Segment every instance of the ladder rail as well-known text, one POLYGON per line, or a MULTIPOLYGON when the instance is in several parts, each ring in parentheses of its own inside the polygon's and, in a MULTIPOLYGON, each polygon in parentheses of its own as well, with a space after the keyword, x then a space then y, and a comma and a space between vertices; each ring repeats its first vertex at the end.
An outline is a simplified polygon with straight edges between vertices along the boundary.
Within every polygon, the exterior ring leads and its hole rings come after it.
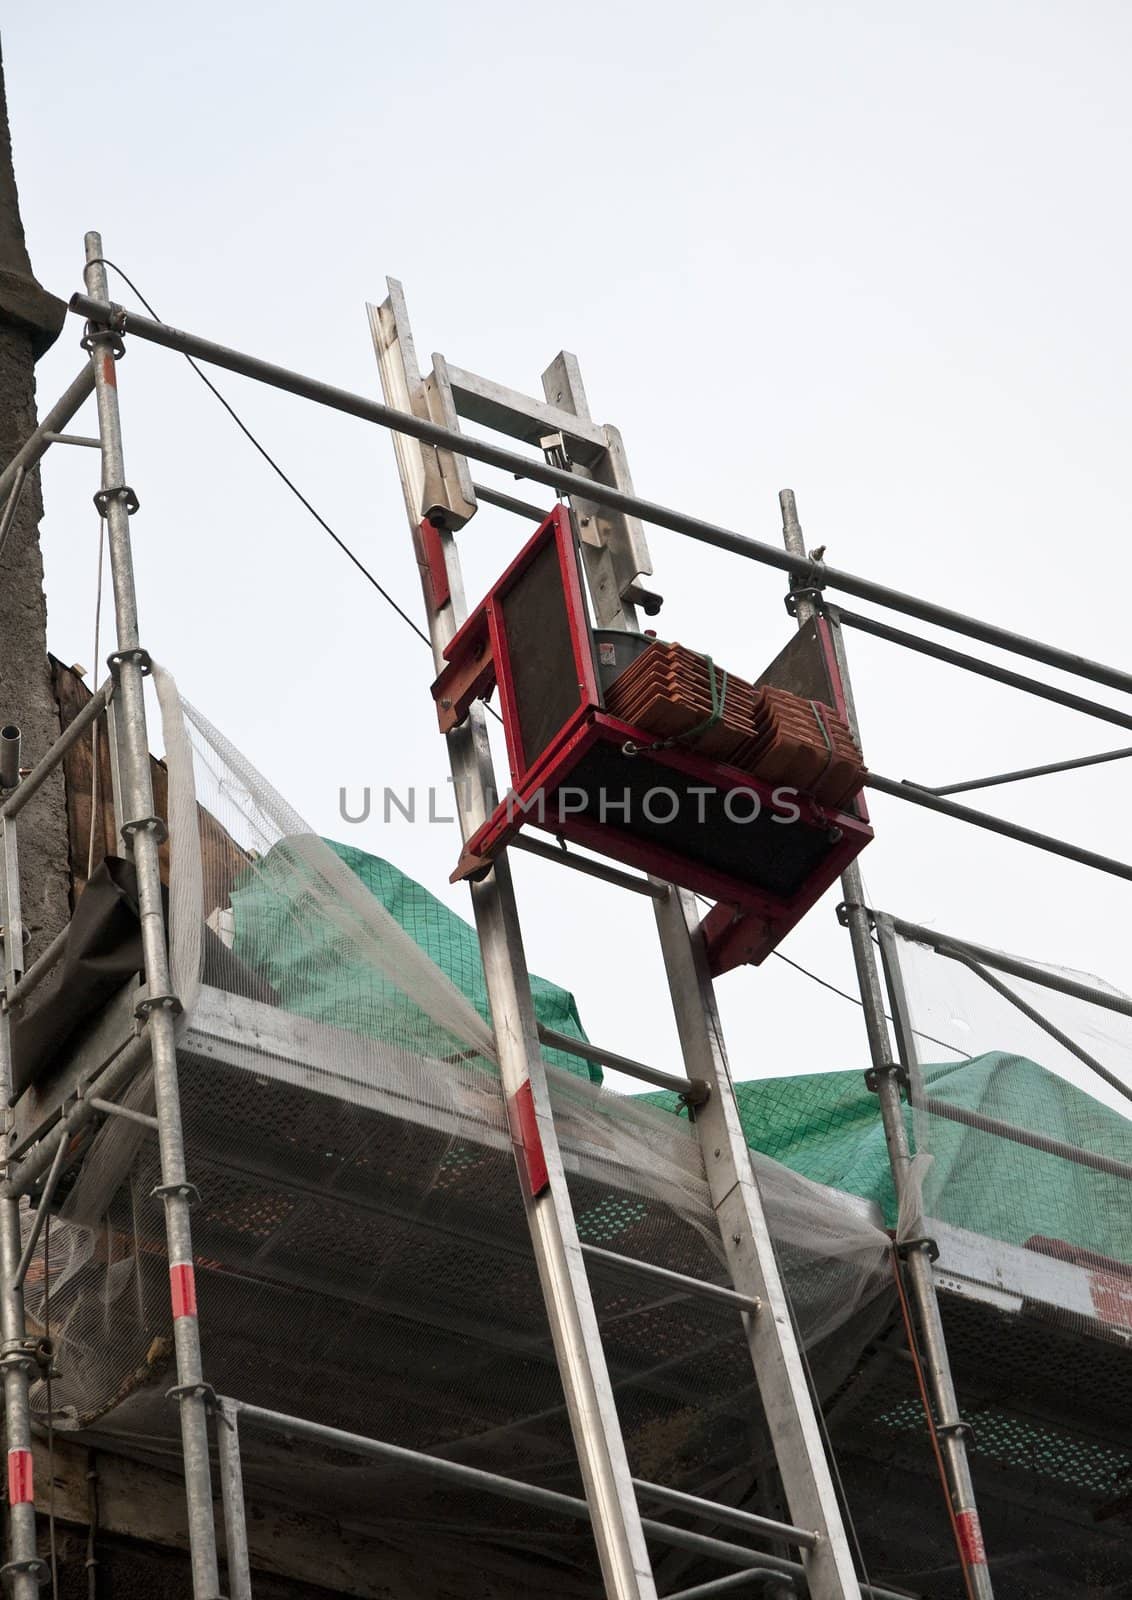
POLYGON ((703 1152, 709 1191, 733 1284, 738 1292, 761 1300, 761 1315, 744 1320, 745 1334, 792 1522, 817 1531, 821 1541, 802 1555, 812 1600, 849 1600, 860 1588, 783 1282, 741 1122, 693 894, 675 889, 669 899, 654 906, 686 1071, 710 1084, 711 1096, 696 1113, 694 1124, 703 1152))
MULTIPOLYGON (((761 1306, 760 1314, 741 1319, 791 1518, 818 1535, 814 1545, 801 1553, 812 1600, 845 1600, 859 1593, 859 1584, 797 1336, 741 1122, 693 894, 658 882, 670 891, 654 898, 653 907, 687 1077, 708 1086, 707 1100, 696 1108, 693 1123, 701 1146, 711 1199, 735 1292, 761 1306)), ((636 609, 624 596, 613 625, 636 629, 636 609)), ((604 536, 612 542, 625 537, 623 527, 612 521, 603 525, 604 536)), ((624 565, 624 553, 614 552, 613 567, 624 565)), ((628 482, 628 468, 622 452, 618 465, 628 482)), ((573 399, 563 395, 558 402, 568 407, 573 399)))
MULTIPOLYGON (((610 1600, 656 1600, 656 1589, 554 1125, 509 865, 503 854, 487 878, 470 886, 503 1087, 513 1132, 527 1218, 607 1594, 610 1600)), ((494 793, 494 774, 484 712, 477 704, 464 724, 446 736, 461 829, 465 842, 491 813, 487 798, 494 793)), ((413 406, 422 387, 401 295, 392 284, 390 299, 370 316, 383 388, 387 396, 406 395, 413 406)), ((429 628, 438 672, 443 664, 442 651, 467 615, 459 557, 452 534, 436 529, 449 592, 445 605, 433 606, 431 583, 422 574, 429 628)), ((397 454, 412 532, 418 536, 420 473, 404 451, 397 454)))

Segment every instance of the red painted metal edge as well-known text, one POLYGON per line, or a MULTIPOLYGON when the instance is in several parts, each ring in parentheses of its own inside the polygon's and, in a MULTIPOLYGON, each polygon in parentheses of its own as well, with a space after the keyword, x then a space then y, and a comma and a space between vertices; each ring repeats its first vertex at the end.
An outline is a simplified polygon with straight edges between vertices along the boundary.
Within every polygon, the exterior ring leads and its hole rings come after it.
POLYGON ((484 603, 489 632, 490 646, 496 666, 496 678, 499 688, 500 713, 503 723, 510 771, 514 780, 526 770, 522 731, 514 696, 512 692, 513 676, 510 652, 501 606, 494 591, 484 603))
POLYGON ((510 1132, 525 1190, 529 1198, 536 1198, 549 1187, 549 1176, 535 1110, 531 1083, 528 1078, 517 1091, 507 1099, 507 1109, 510 1132))
POLYGON ((559 505, 552 514, 556 520, 558 553, 576 669, 578 674, 577 684, 583 704, 599 707, 602 701, 594 655, 594 642, 582 578, 578 547, 570 514, 565 506, 559 505))
POLYGON ((175 1320, 185 1316, 197 1316, 197 1306, 194 1269, 191 1264, 171 1264, 170 1269, 170 1281, 173 1316, 175 1320))
POLYGON ((980 1524, 977 1512, 973 1510, 959 1512, 956 1518, 956 1525, 961 1553, 968 1565, 987 1565, 987 1557, 980 1524))
POLYGON ((29 1450, 21 1448, 13 1448, 8 1451, 7 1482, 9 1504, 14 1505, 32 1502, 34 1498, 34 1478, 33 1457, 29 1450))
POLYGON ((717 977, 740 965, 760 965, 783 938, 788 927, 780 921, 737 908, 719 901, 701 919, 700 927, 711 975, 717 977))
POLYGON ((492 640, 513 785, 518 788, 527 784, 533 771, 545 762, 550 751, 559 747, 579 718, 596 709, 600 701, 588 612, 581 576, 572 522, 565 506, 556 506, 527 545, 491 590, 483 603, 492 620, 492 640), (515 699, 510 645, 503 622, 502 606, 507 594, 533 559, 550 543, 554 543, 575 670, 579 704, 539 752, 534 761, 527 762, 515 699))
POLYGON ((425 590, 426 600, 430 610, 434 614, 450 602, 451 594, 444 554, 439 532, 427 518, 421 521, 417 530, 419 565, 425 590))

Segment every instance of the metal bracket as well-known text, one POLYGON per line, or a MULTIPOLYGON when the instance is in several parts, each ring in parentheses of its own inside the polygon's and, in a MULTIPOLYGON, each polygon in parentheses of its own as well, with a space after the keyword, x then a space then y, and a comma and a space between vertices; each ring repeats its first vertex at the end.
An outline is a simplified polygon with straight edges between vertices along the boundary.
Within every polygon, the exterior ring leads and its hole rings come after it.
POLYGON ((976 1437, 976 1431, 973 1425, 961 1419, 951 1423, 937 1423, 935 1430, 938 1435, 952 1435, 974 1441, 976 1437))
POLYGON ((11 1577, 26 1574, 33 1576, 40 1585, 46 1585, 50 1580, 50 1570, 47 1564, 37 1557, 24 1560, 16 1560, 5 1563, 0 1569, 0 1578, 11 1577))
POLYGON ((787 612, 791 617, 797 617, 797 605, 799 600, 809 600, 821 613, 824 591, 821 586, 803 586, 789 589, 784 597, 784 605, 787 612))
POLYGON ((136 493, 130 486, 123 484, 98 490, 93 497, 94 503, 101 517, 107 517, 110 504, 116 500, 122 500, 125 504, 128 515, 132 515, 140 509, 140 502, 136 493))
POLYGON ((12 1341, 0 1348, 0 1371, 10 1368, 21 1368, 30 1374, 38 1371, 40 1363, 35 1347, 36 1341, 31 1339, 12 1341))
POLYGON ((873 1093, 877 1092, 880 1075, 894 1075, 898 1084, 906 1091, 910 1089, 910 1082, 908 1074, 902 1063, 889 1061, 880 1067, 873 1067, 866 1070, 864 1074, 864 1079, 867 1089, 873 1093))
POLYGON ((200 1192, 195 1185, 186 1181, 157 1185, 150 1192, 150 1198, 158 1198, 163 1200, 174 1197, 184 1198, 190 1206, 199 1204, 201 1200, 200 1192))
POLYGON ((202 1380, 195 1383, 174 1386, 166 1391, 164 1396, 165 1400, 174 1400, 179 1401, 183 1398, 190 1396, 203 1396, 207 1407, 211 1411, 220 1411, 220 1402, 215 1390, 211 1384, 202 1380))
POLYGON ((849 914, 853 911, 864 911, 868 916, 871 924, 874 919, 871 908, 860 902, 853 902, 841 901, 836 908, 836 914, 839 925, 847 929, 849 925, 849 914))
POLYGON ((41 1377, 56 1377, 60 1375, 53 1365, 55 1352, 54 1341, 45 1335, 8 1342, 2 1349, 0 1356, 0 1369, 11 1367, 22 1368, 31 1375, 41 1377))
POLYGON ((98 345, 105 344, 109 346, 112 357, 116 362, 125 355, 125 347, 123 335, 125 330, 126 312, 122 307, 112 306, 112 322, 103 327, 97 327, 88 321, 84 325, 84 330, 80 341, 80 348, 88 353, 93 352, 98 345))
POLYGON ((896 1254, 902 1259, 907 1257, 912 1250, 927 1249, 929 1260, 933 1262, 939 1259, 940 1251, 937 1241, 929 1236, 922 1236, 901 1241, 894 1240, 893 1247, 896 1254))
POLYGON ((633 582, 621 591, 621 599, 628 604, 639 606, 648 617, 660 615, 664 602, 664 597, 654 591, 648 589, 638 582, 633 582))
POLYGON ((564 471, 572 470, 573 464, 567 448, 566 439, 560 431, 539 438, 538 443, 549 465, 556 467, 564 471))
POLYGON ((139 664, 143 675, 149 675, 152 670, 152 660, 148 652, 140 646, 130 650, 112 653, 107 659, 107 665, 115 684, 119 683, 121 665, 126 664, 139 664))
POLYGON ((807 600, 820 612, 822 608, 825 584, 822 556, 825 548, 824 544, 817 555, 808 557, 806 567, 793 570, 789 573, 790 583, 783 601, 789 616, 796 617, 798 600, 807 600))
POLYGON ((164 994, 147 997, 141 1000, 135 1008, 134 1014, 139 1020, 146 1021, 154 1010, 165 1010, 170 1011, 176 1016, 181 1015, 184 1009, 181 1001, 177 996, 170 994, 164 994))
POLYGON ((153 832, 159 844, 164 843, 168 837, 167 826, 162 818, 153 815, 124 821, 119 832, 128 840, 133 834, 141 832, 153 832))

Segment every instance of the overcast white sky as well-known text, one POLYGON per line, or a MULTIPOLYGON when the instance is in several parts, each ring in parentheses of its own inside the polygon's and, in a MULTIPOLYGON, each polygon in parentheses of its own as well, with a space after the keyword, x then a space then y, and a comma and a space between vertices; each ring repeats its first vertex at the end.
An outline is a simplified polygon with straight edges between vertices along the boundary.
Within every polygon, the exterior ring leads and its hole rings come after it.
MULTIPOLYGON (((91 227, 167 320, 363 392, 380 392, 363 311, 391 273, 404 281, 419 347, 536 394, 540 371, 562 346, 579 354, 594 414, 621 426, 639 491, 772 541, 780 538, 776 491, 793 486, 810 544, 827 543, 830 561, 1116 664, 1127 664, 1130 211, 1128 206, 1132 13, 1119 4, 879 3, 525 4, 246 6, 199 0, 191 10, 118 3, 96 23, 76 4, 15 8, 3 36, 16 163, 29 246, 39 279, 62 296, 80 284, 83 230, 91 227)), ((429 655, 286 493, 179 357, 135 342, 120 372, 144 640, 183 688, 320 830, 388 856, 466 914, 466 892, 446 885, 459 846, 455 828, 343 824, 338 788, 442 784, 448 768, 431 712, 429 655)), ((1128 885, 877 797, 877 838, 861 862, 873 903, 987 943, 1099 972, 1126 988, 1128 885)), ((936 783, 1122 745, 1127 734, 853 635, 849 640, 867 758, 878 772, 936 783)), ((678 1056, 648 904, 522 857, 515 862, 531 967, 575 990, 591 1038, 675 1068, 678 1056)), ((422 610, 389 436, 222 374, 221 386, 322 512, 413 614, 422 610)), ((652 531, 662 630, 747 675, 759 671, 789 635, 779 574, 652 531)), ((721 1001, 737 1076, 864 1066, 866 1041, 855 1010, 774 960, 721 981, 721 1001)), ((92 456, 54 451, 45 474, 50 647, 91 664, 97 530, 92 456)), ((1116 765, 970 797, 1014 819, 1128 858, 1128 768, 1116 765)), ((849 988, 852 966, 831 893, 787 941, 784 953, 849 988)), ((484 510, 462 536, 474 599, 516 551, 527 525, 484 510)), ((80 364, 75 323, 40 367, 41 401, 60 392, 80 364)))

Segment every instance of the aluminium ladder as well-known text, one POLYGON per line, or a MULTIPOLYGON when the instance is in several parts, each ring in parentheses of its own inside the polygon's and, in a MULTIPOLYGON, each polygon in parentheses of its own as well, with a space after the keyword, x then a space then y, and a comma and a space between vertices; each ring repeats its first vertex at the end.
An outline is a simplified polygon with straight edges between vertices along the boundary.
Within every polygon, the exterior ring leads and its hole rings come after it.
MULTIPOLYGON (((800 1350, 742 1129, 692 894, 587 862, 584 869, 651 894, 688 1079, 708 1090, 694 1118, 719 1229, 780 1475, 793 1526, 776 1525, 779 1536, 797 1547, 812 1600, 846 1600, 861 1593, 800 1350)), ((470 885, 506 1102, 526 1212, 608 1600, 656 1600, 656 1587, 586 1271, 586 1257, 611 1255, 580 1243, 557 1140, 507 854, 502 852, 485 880, 470 885)), ((591 420, 576 359, 562 352, 543 375, 544 400, 535 400, 434 357, 430 374, 420 372, 401 286, 389 279, 387 299, 369 314, 386 404, 458 432, 461 418, 539 447, 551 462, 631 494, 632 486, 619 433, 591 420)), ((465 457, 394 433, 394 445, 423 587, 437 672, 445 665, 442 652, 467 615, 455 535, 483 501, 541 520, 544 512, 472 483, 465 457)), ((570 501, 598 627, 636 628, 636 605, 655 611, 659 602, 640 582, 652 573, 641 523, 572 494, 570 501)), ((493 810, 496 787, 483 707, 475 704, 467 721, 446 735, 462 834, 466 842, 493 810)), ((727 1291, 684 1278, 685 1289, 727 1295, 727 1291)), ((615 1256, 627 1270, 652 1271, 646 1264, 615 1256)))

